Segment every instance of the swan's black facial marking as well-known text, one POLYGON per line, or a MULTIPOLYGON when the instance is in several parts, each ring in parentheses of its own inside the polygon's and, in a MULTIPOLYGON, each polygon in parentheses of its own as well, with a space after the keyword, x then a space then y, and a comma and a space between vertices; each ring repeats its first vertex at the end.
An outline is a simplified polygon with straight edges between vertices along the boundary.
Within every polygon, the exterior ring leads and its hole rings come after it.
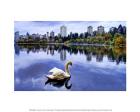
POLYGON ((72 62, 68 62, 70 63, 68 64, 72 66, 72 62))

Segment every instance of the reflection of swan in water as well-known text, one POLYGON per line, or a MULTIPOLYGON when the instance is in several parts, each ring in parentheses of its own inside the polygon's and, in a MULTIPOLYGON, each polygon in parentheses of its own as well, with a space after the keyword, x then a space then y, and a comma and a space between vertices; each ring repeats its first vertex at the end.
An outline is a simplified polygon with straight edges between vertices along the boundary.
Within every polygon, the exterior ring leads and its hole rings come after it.
POLYGON ((62 70, 55 67, 49 71, 48 75, 46 76, 48 79, 55 80, 59 80, 57 81, 62 80, 72 77, 70 75, 68 66, 71 65, 72 67, 72 63, 73 62, 69 61, 65 64, 65 72, 62 70))
POLYGON ((55 87, 59 88, 65 85, 66 89, 71 89, 72 85, 73 84, 69 84, 69 82, 70 78, 66 78, 63 80, 55 80, 51 79, 53 80, 49 79, 45 82, 45 85, 49 84, 55 87))

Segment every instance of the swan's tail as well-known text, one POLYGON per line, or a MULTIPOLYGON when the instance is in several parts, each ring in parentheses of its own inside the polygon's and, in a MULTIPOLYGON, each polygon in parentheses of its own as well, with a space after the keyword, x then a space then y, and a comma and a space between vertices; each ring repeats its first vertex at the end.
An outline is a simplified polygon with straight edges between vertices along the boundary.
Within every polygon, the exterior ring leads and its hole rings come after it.
POLYGON ((45 75, 45 77, 49 79, 53 79, 54 78, 53 75, 45 75))

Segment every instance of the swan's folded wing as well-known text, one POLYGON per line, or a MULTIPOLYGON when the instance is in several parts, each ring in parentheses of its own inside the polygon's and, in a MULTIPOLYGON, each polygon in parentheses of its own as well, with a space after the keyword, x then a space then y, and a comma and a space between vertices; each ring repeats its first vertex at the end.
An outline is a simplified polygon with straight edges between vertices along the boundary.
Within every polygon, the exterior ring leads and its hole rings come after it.
POLYGON ((62 70, 55 67, 48 72, 51 73, 53 75, 61 75, 66 73, 62 70))
POLYGON ((53 68, 48 72, 53 72, 59 70, 61 70, 55 67, 53 68))
POLYGON ((65 77, 65 72, 62 70, 55 67, 56 68, 51 69, 48 74, 51 74, 49 75, 53 77, 53 79, 61 80, 65 78, 64 75, 65 77))
POLYGON ((60 74, 55 74, 53 75, 55 79, 60 80, 64 79, 65 77, 63 73, 58 73, 60 74))
POLYGON ((64 76, 65 72, 62 70, 55 67, 49 71, 48 75, 52 75, 56 78, 60 78, 58 77, 62 78, 64 76))

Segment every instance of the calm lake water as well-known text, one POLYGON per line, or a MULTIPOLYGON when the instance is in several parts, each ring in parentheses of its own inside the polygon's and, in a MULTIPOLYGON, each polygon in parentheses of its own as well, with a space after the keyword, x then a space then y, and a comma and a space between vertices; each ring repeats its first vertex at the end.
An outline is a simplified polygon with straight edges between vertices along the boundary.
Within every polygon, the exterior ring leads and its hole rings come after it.
POLYGON ((15 91, 125 91, 126 89, 126 49, 124 48, 117 48, 109 46, 104 46, 80 45, 76 46, 76 45, 71 46, 57 45, 47 45, 43 46, 35 45, 15 45, 15 54, 14 59, 15 57, 14 66, 14 83, 15 91), (60 69, 64 70, 64 66, 67 61, 71 60, 73 64, 71 68, 70 66, 70 70, 71 78, 67 80, 59 82, 49 82, 45 76, 48 72, 48 71, 54 67, 60 68, 60 69))

